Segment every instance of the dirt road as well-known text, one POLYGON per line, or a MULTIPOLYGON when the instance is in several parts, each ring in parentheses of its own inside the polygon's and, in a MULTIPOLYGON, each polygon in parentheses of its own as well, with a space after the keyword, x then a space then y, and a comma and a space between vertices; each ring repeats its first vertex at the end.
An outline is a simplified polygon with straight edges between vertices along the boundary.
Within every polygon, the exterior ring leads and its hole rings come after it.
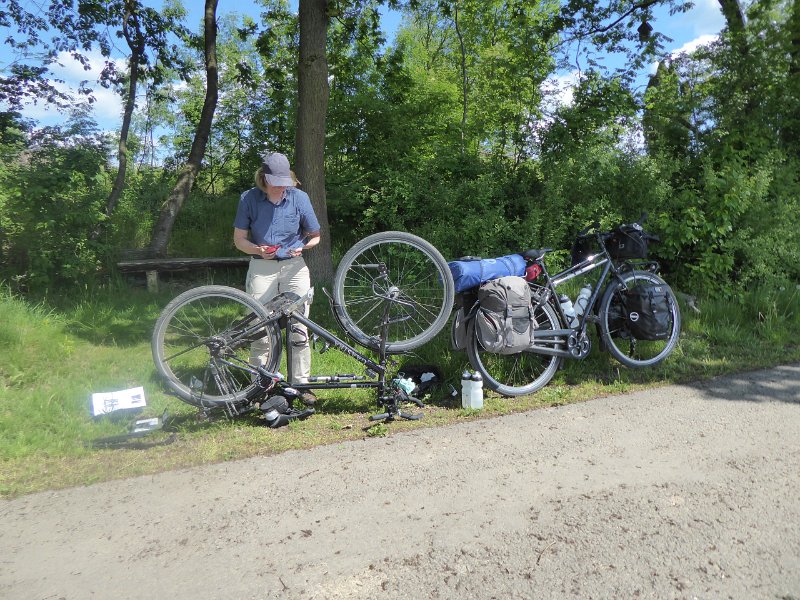
POLYGON ((800 364, 720 379, 694 386, 676 386, 465 424, 62 491, 38 494, 0 503, 0 599, 99 599, 434 598, 685 598, 800 599, 800 364))

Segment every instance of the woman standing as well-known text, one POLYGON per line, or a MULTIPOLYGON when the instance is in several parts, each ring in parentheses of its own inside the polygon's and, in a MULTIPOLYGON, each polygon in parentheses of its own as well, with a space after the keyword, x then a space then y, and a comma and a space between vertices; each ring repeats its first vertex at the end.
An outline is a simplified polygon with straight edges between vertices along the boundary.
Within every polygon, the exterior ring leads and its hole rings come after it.
MULTIPOLYGON (((241 251, 251 256, 246 283, 246 291, 263 304, 283 292, 293 292, 301 296, 307 294, 311 287, 309 271, 302 256, 302 252, 318 245, 320 238, 320 226, 308 195, 298 188, 286 155, 268 152, 255 175, 255 187, 242 194, 234 223, 234 244, 241 251)), ((294 383, 306 382, 310 374, 311 354, 306 327, 295 323, 291 330, 290 357, 294 383)), ((263 342, 255 342, 251 349, 251 362, 263 364, 267 361, 264 354, 267 349, 263 342)), ((316 400, 314 394, 308 391, 302 395, 304 403, 311 406, 316 400)), ((306 317, 309 310, 308 302, 305 308, 306 317)))

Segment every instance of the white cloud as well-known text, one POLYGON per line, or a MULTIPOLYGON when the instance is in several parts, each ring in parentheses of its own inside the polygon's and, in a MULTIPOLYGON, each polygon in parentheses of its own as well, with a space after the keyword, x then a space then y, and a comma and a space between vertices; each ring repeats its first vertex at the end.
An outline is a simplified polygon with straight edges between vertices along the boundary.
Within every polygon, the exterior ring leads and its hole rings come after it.
MULTIPOLYGON (((76 94, 81 82, 86 81, 86 86, 93 90, 95 101, 92 106, 92 112, 101 129, 117 129, 121 123, 122 99, 114 90, 102 87, 99 83, 100 75, 105 65, 105 60, 99 52, 93 51, 87 55, 90 69, 86 70, 81 63, 68 54, 63 52, 58 55, 56 63, 51 67, 52 77, 63 81, 53 84, 59 91, 72 94, 76 98, 76 102, 85 102, 85 98, 76 94)), ((64 122, 65 115, 48 104, 40 102, 26 105, 22 111, 23 116, 34 119, 43 125, 54 125, 64 122)), ((114 59, 117 70, 125 70, 127 67, 125 59, 114 59)))
MULTIPOLYGON (((716 42, 718 38, 718 34, 706 34, 685 43, 680 47, 673 50, 668 54, 672 59, 682 54, 690 55, 699 48, 716 42)), ((654 74, 657 70, 659 62, 655 62, 650 65, 649 70, 649 74, 654 74)))
POLYGON ((676 49, 671 52, 671 56, 676 56, 680 54, 691 54, 701 46, 705 46, 714 42, 719 38, 718 34, 706 34, 689 41, 684 44, 679 48, 676 49))
POLYGON ((559 106, 568 106, 572 104, 574 97, 574 89, 579 81, 580 73, 577 71, 572 71, 546 80, 542 85, 542 92, 545 98, 543 105, 546 112, 554 112, 559 106))
POLYGON ((692 29, 692 35, 699 38, 708 34, 717 34, 725 25, 724 17, 722 15, 720 5, 718 0, 695 0, 693 8, 686 13, 681 14, 678 25, 682 28, 692 29))

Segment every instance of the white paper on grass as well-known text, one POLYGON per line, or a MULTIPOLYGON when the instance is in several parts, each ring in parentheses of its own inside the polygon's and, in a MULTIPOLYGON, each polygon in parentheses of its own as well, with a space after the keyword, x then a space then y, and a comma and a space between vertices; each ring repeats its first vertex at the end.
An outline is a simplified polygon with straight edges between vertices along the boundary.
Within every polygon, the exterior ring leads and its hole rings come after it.
POLYGON ((118 410, 125 409, 140 408, 146 406, 146 402, 143 387, 137 387, 119 391, 102 393, 92 393, 92 401, 93 415, 96 416, 109 413, 118 410))

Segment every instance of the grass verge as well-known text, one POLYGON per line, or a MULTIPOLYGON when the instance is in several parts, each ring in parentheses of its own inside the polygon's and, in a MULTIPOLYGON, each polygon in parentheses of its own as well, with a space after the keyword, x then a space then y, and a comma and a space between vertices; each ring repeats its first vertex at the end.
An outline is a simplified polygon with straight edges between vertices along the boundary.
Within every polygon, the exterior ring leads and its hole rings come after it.
MULTIPOLYGON (((533 396, 510 399, 487 395, 484 411, 465 411, 460 406, 460 399, 449 396, 447 383, 457 388, 460 374, 468 365, 465 354, 450 352, 447 331, 413 355, 399 360, 439 366, 447 381, 427 402, 422 421, 372 425, 367 418, 376 410, 371 391, 334 390, 321 393, 318 413, 311 418, 274 431, 253 418, 211 421, 201 420, 193 408, 166 394, 157 380, 150 355, 149 335, 159 311, 179 290, 167 288, 158 296, 117 284, 107 288, 78 291, 70 300, 58 298, 34 305, 0 288, 0 496, 8 497, 205 464, 388 435, 421 427, 435 427, 459 422, 572 403, 653 386, 693 381, 731 372, 757 369, 800 360, 800 304, 797 290, 769 292, 763 289, 737 302, 700 301, 700 315, 683 306, 684 326, 680 346, 665 364, 645 371, 627 370, 596 350, 584 362, 569 361, 548 386, 533 396), (170 412, 177 434, 175 443, 143 449, 100 449, 93 445, 94 440, 126 432, 130 419, 92 418, 90 407, 90 393, 116 390, 143 385, 148 405, 139 418, 170 412)), ((324 372, 357 372, 361 365, 334 351, 314 355, 314 368, 324 372)), ((327 306, 317 303, 311 316, 328 326, 327 306)))

